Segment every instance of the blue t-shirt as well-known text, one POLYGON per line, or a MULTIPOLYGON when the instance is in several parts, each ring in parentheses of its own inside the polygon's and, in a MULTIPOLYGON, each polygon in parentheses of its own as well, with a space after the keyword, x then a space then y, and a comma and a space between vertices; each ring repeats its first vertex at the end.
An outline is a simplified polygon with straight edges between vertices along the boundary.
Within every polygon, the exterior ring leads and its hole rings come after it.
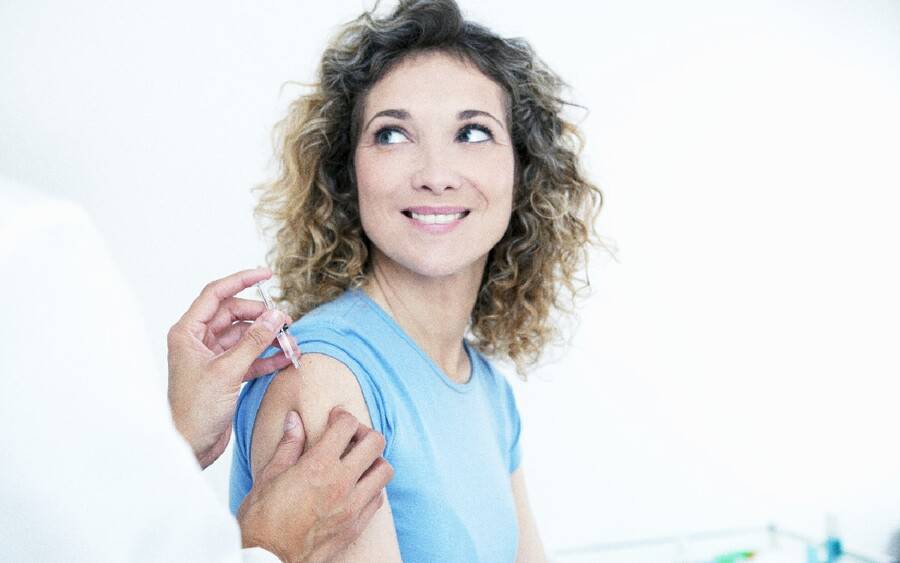
MULTIPOLYGON (((289 327, 303 353, 322 353, 342 362, 354 374, 362 391, 374 429, 386 436, 385 458, 392 464, 396 474, 386 488, 403 560, 407 563, 439 561, 444 562, 513 562, 516 557, 519 531, 509 476, 520 464, 520 422, 512 390, 506 381, 479 352, 464 341, 472 372, 464 385, 451 380, 439 368, 380 306, 359 289, 351 289, 329 303, 319 306, 289 327)), ((240 394, 235 421, 235 443, 230 486, 230 507, 235 513, 252 485, 250 456, 252 433, 259 406, 275 373, 248 382, 240 394)))

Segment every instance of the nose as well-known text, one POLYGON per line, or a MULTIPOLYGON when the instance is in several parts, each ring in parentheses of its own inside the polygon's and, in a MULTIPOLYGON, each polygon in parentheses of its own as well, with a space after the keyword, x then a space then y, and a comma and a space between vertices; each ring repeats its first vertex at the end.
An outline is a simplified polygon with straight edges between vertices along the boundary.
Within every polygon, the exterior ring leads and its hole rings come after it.
POLYGON ((448 157, 441 154, 441 149, 426 150, 421 161, 421 165, 411 177, 413 190, 427 190, 438 196, 448 189, 459 189, 462 182, 461 177, 448 157))

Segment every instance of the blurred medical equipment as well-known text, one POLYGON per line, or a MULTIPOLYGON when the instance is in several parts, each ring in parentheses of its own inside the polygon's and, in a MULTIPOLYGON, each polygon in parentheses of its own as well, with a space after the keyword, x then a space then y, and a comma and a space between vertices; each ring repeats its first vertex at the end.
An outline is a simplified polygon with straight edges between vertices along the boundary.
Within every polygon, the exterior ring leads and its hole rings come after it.
POLYGON ((766 526, 738 529, 713 530, 674 536, 601 543, 557 550, 551 559, 554 563, 791 563, 885 563, 885 560, 846 549, 837 534, 834 519, 828 517, 825 540, 817 539, 785 529, 773 523, 766 526))

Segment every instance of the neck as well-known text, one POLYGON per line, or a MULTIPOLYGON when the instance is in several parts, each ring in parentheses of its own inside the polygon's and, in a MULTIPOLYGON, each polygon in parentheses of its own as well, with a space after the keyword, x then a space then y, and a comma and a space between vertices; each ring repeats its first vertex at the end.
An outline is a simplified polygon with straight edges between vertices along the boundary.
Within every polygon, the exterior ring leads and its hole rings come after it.
POLYGON ((477 296, 486 259, 479 260, 463 271, 444 277, 430 277, 417 274, 395 263, 374 248, 372 260, 372 269, 362 288, 370 298, 380 305, 420 348, 454 381, 463 382, 468 380, 470 369, 468 358, 463 347, 463 340, 477 296))

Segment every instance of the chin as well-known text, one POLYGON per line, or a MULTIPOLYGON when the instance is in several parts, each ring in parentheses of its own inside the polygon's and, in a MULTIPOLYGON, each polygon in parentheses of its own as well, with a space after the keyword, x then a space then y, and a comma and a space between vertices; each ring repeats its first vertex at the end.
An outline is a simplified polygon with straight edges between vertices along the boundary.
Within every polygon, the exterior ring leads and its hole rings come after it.
POLYGON ((416 261, 406 265, 407 269, 421 276, 431 278, 443 278, 464 272, 472 264, 455 264, 444 261, 437 263, 429 261, 416 261))
POLYGON ((457 257, 437 259, 433 256, 424 257, 422 256, 405 257, 401 257, 391 258, 399 265, 409 271, 420 276, 430 278, 443 278, 464 273, 470 271, 474 266, 480 262, 477 257, 457 257))

